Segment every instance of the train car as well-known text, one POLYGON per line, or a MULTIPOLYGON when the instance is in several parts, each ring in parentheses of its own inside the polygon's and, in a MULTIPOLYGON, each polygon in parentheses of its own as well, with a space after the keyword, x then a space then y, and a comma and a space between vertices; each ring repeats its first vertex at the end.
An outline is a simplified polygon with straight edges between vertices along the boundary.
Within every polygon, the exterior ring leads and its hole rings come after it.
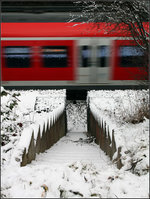
MULTIPOLYGON (((131 36, 128 32, 124 33, 120 29, 117 31, 112 31, 114 24, 110 27, 110 31, 106 31, 106 23, 100 21, 101 31, 97 31, 97 29, 93 23, 84 24, 81 22, 60 22, 60 19, 66 17, 63 12, 59 13, 54 13, 51 21, 31 21, 16 22, 3 19, 1 26, 1 61, 2 65, 1 70, 1 74, 2 85, 9 87, 15 86, 20 87, 26 86, 31 87, 64 88, 98 88, 102 86, 133 86, 139 84, 139 79, 142 79, 143 73, 142 71, 144 54, 136 44, 131 36)), ((26 16, 23 13, 19 18, 26 16)), ((28 13, 28 18, 32 17, 28 13)))

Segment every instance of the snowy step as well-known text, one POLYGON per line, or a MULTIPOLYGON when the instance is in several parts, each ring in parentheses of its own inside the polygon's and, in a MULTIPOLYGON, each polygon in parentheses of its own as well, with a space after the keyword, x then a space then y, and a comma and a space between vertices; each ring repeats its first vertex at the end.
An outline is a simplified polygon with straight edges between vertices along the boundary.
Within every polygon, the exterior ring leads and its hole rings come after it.
POLYGON ((100 164, 101 160, 101 158, 99 146, 94 143, 95 142, 89 143, 84 142, 82 141, 87 140, 87 137, 85 133, 81 132, 71 132, 61 139, 54 145, 44 153, 40 154, 37 155, 35 161, 33 161, 33 164, 42 164, 46 165, 51 164, 61 164, 68 163, 76 161, 83 161, 90 162, 98 164, 100 164))

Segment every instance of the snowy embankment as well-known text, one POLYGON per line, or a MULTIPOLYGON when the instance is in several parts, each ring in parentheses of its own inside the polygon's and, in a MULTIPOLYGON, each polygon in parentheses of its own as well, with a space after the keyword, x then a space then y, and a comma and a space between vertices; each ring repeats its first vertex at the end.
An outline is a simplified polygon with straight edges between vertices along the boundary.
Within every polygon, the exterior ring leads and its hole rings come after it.
POLYGON ((45 127, 48 121, 51 123, 55 122, 55 121, 64 109, 65 105, 66 91, 64 90, 51 90, 43 91, 45 90, 14 91, 9 91, 2 88, 1 89, 1 124, 2 122, 1 129, 1 134, 2 154, 1 158, 2 162, 2 165, 11 160, 12 154, 18 154, 17 148, 22 152, 25 147, 28 152, 28 150, 33 130, 35 138, 37 137, 39 126, 41 131, 41 133, 45 123, 45 127))
MULTIPOLYGON (((121 160, 124 166, 124 170, 130 170, 134 173, 140 176, 149 172, 149 118, 148 120, 149 112, 149 90, 138 90, 140 91, 127 90, 125 91, 117 90, 115 91, 90 91, 88 94, 88 100, 90 109, 94 115, 97 119, 102 118, 106 123, 109 127, 110 132, 114 130, 115 139, 117 147, 122 147, 121 154, 121 160)), ((117 154, 115 152, 114 156, 117 154)))

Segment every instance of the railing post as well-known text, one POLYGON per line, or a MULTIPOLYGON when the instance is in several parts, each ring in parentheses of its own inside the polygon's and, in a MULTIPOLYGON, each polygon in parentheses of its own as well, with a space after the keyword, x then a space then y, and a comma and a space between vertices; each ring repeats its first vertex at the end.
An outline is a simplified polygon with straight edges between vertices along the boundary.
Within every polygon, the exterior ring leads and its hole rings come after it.
POLYGON ((100 147, 103 151, 103 120, 101 120, 100 123, 100 147))
POLYGON ((90 133, 90 112, 89 103, 87 101, 87 131, 89 135, 90 133))
POLYGON ((99 125, 97 121, 96 122, 96 142, 99 146, 100 138, 99 137, 101 136, 99 135, 100 133, 99 134, 100 130, 99 125))
POLYGON ((95 139, 96 137, 96 120, 93 115, 93 132, 95 139))
POLYGON ((67 131, 67 118, 66 107, 65 105, 65 109, 63 114, 64 120, 65 130, 64 134, 65 133, 64 135, 66 135, 67 131))
POLYGON ((49 149, 49 142, 50 144, 49 135, 49 121, 47 121, 46 131, 45 135, 46 139, 46 149, 49 149))
POLYGON ((28 162, 27 160, 26 147, 23 152, 22 158, 22 162, 21 162, 20 166, 26 166, 28 162))
POLYGON ((107 152, 109 157, 111 158, 111 145, 110 147, 111 142, 109 130, 109 126, 108 128, 107 135, 107 152))
POLYGON ((111 154, 111 159, 112 159, 114 154, 116 151, 116 145, 114 135, 114 130, 112 130, 112 141, 111 154))
POLYGON ((46 142, 45 135, 45 124, 44 124, 42 132, 41 143, 41 152, 44 152, 45 150, 45 140, 46 142))
POLYGON ((39 126, 38 135, 36 141, 36 152, 38 155, 41 151, 41 137, 40 132, 40 128, 39 126))
POLYGON ((107 141, 106 128, 106 120, 104 123, 104 128, 103 132, 104 138, 104 151, 107 155, 107 141))
POLYGON ((32 131, 32 135, 30 143, 28 150, 27 157, 27 163, 31 163, 31 161, 35 159, 36 155, 36 149, 34 143, 34 134, 32 131))
POLYGON ((123 165, 121 161, 121 147, 118 147, 118 151, 117 160, 117 167, 118 169, 122 168, 123 165))

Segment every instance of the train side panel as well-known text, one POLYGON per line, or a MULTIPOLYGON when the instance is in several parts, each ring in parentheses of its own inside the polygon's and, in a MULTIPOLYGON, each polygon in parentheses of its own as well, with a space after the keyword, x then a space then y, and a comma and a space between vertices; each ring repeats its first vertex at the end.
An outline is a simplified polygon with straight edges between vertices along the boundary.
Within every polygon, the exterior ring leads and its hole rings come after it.
POLYGON ((14 40, 12 41, 2 41, 2 81, 46 81, 50 80, 54 81, 55 80, 59 81, 66 80, 75 80, 75 71, 76 69, 74 53, 76 44, 76 42, 71 40, 55 41, 25 41, 21 40, 21 41, 14 40), (27 65, 28 66, 24 66, 23 59, 25 63, 26 59, 29 59, 27 65), (21 62, 19 67, 18 62, 21 62), (17 51, 23 51, 22 53, 17 51), (48 63, 51 61, 52 63, 48 63), (29 52, 24 52, 27 51, 29 52))

